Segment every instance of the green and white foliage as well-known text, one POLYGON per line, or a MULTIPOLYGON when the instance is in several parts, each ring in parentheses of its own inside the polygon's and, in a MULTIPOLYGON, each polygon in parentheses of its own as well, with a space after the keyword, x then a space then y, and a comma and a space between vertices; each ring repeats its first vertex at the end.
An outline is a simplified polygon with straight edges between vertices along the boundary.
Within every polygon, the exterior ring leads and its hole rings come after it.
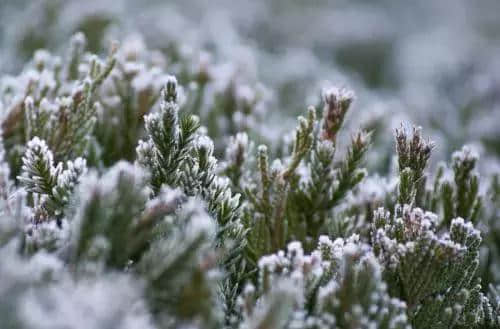
POLYGON ((112 48, 108 59, 102 61, 98 56, 84 52, 85 38, 81 32, 72 38, 70 48, 67 55, 63 58, 51 54, 45 50, 40 50, 35 53, 32 61, 17 78, 2 80, 2 99, 6 108, 5 118, 3 122, 4 137, 9 144, 21 141, 29 142, 34 136, 43 139, 52 151, 56 161, 65 161, 77 156, 84 155, 87 151, 88 145, 96 120, 96 114, 99 104, 96 99, 97 90, 108 76, 113 68, 115 63, 114 53, 116 48, 112 48))
POLYGON ((161 224, 161 232, 148 251, 138 265, 138 272, 147 280, 146 295, 150 302, 152 311, 158 318, 161 325, 176 326, 192 323, 204 328, 216 328, 222 324, 222 308, 218 294, 218 283, 222 278, 216 266, 218 258, 213 249, 216 232, 216 226, 214 221, 200 205, 200 200, 191 198, 183 206, 179 212, 165 218, 165 222, 161 224))
POLYGON ((240 304, 243 310, 244 318, 241 328, 409 328, 405 303, 388 295, 386 286, 382 278, 382 269, 368 246, 360 242, 356 235, 345 240, 341 238, 332 241, 326 236, 320 236, 317 248, 308 255, 304 254, 304 250, 299 242, 293 242, 289 244, 286 251, 280 251, 275 254, 264 256, 259 262, 259 274, 257 287, 247 286, 240 297, 240 304))
POLYGON ((161 104, 159 113, 154 113, 147 116, 145 125, 149 136, 148 141, 140 141, 137 149, 138 157, 137 162, 151 172, 150 183, 154 194, 158 193, 162 186, 180 187, 185 194, 190 196, 197 195, 206 201, 208 210, 217 220, 220 226, 219 231, 221 238, 226 235, 241 235, 241 225, 239 221, 239 194, 232 193, 227 179, 216 176, 216 160, 213 155, 214 147, 212 141, 206 136, 198 134, 199 124, 197 117, 190 115, 183 116, 179 118, 177 98, 177 80, 170 76, 163 91, 163 100, 161 104))
MULTIPOLYGON (((267 146, 263 145, 258 147, 256 163, 261 176, 243 180, 246 202, 244 209, 246 222, 250 229, 249 244, 255 257, 283 248, 288 241, 297 240, 302 242, 307 250, 311 250, 320 234, 333 230, 338 234, 346 234, 346 228, 337 217, 334 210, 367 174, 360 166, 369 144, 369 134, 360 130, 352 136, 350 144, 342 160, 335 160, 336 137, 353 98, 353 93, 344 89, 331 88, 325 91, 324 100, 323 119, 319 123, 315 117, 316 109, 309 107, 307 118, 299 117, 299 125, 296 130, 290 155, 282 159, 278 158, 270 164, 267 146)), ((242 155, 242 159, 248 158, 242 155)))
POLYGON ((53 153, 48 147, 44 140, 35 137, 28 142, 26 152, 23 158, 22 175, 17 178, 28 192, 33 193, 36 204, 39 211, 36 215, 35 221, 40 222, 46 220, 48 216, 55 215, 61 215, 61 211, 68 202, 71 195, 81 176, 86 172, 87 168, 85 159, 79 157, 72 161, 67 161, 65 165, 61 162, 55 164, 53 153))
POLYGON ((481 328, 495 328, 500 326, 500 318, 499 314, 500 304, 500 296, 498 290, 500 289, 490 286, 489 291, 488 297, 482 296, 482 306, 483 304, 482 314, 484 318, 484 322, 481 328))
POLYGON ((480 232, 462 218, 453 219, 448 232, 440 234, 438 230, 438 220, 436 215, 417 208, 412 209, 407 205, 401 211, 401 218, 397 215, 393 216, 382 208, 377 211, 374 218, 374 229, 372 233, 372 241, 375 253, 385 267, 384 275, 392 293, 407 302, 410 317, 415 328, 463 328, 469 328, 482 325, 484 319, 481 312, 482 303, 487 303, 480 293, 481 287, 475 275, 479 264, 479 248, 481 241, 480 232))
POLYGON ((446 223, 450 222, 451 218, 458 216, 465 218, 469 218, 471 221, 476 222, 482 207, 482 197, 479 192, 479 176, 476 170, 478 155, 469 146, 465 146, 459 151, 452 153, 451 167, 453 174, 453 179, 449 179, 443 178, 440 185, 443 211, 444 219, 446 223))
POLYGON ((418 190, 421 185, 426 183, 423 179, 425 170, 430 157, 433 146, 432 141, 425 141, 421 135, 421 128, 414 127, 412 136, 409 135, 403 126, 399 129, 396 129, 395 135, 396 143, 396 147, 398 158, 398 165, 400 178, 399 187, 399 195, 398 202, 401 204, 414 204, 417 196, 418 190))
POLYGON ((486 233, 485 240, 484 255, 484 261, 482 262, 483 272, 483 280, 486 282, 490 282, 496 285, 500 280, 500 266, 496 260, 500 259, 500 249, 497 247, 500 246, 500 221, 498 220, 500 217, 500 174, 496 174, 491 177, 491 182, 486 194, 483 211, 484 221, 483 229, 486 233))
POLYGON ((64 263, 54 255, 40 252, 27 259, 18 255, 19 241, 11 241, 8 245, 3 247, 0 251, 2 259, 0 266, 0 273, 2 277, 0 293, 1 300, 0 307, 0 313, 2 317, 2 326, 6 328, 34 328, 38 329, 55 328, 86 328, 90 325, 96 328, 114 328, 118 326, 122 328, 155 328, 150 314, 141 298, 141 284, 124 274, 109 273, 96 278, 84 278, 75 281, 66 269, 64 263))
POLYGON ((170 77, 162 93, 162 100, 159 113, 152 113, 145 118, 145 126, 149 136, 148 140, 139 142, 137 149, 139 164, 149 169, 152 173, 151 184, 154 193, 157 193, 163 184, 174 186, 181 185, 181 168, 187 160, 189 153, 194 145, 194 135, 199 128, 199 124, 197 118, 189 115, 179 120, 179 106, 177 102, 177 81, 174 77, 170 77))
MULTIPOLYGON (((500 329, 500 220, 500 178, 488 163, 494 161, 473 143, 452 154, 450 163, 435 165, 429 156, 439 156, 439 144, 423 138, 421 128, 396 128, 395 145, 384 142, 394 137, 384 132, 384 115, 374 124, 355 129, 365 112, 355 109, 354 93, 347 88, 326 87, 317 108, 311 105, 288 135, 288 119, 271 133, 269 124, 262 121, 269 95, 263 87, 214 51, 186 49, 178 36, 153 51, 139 35, 125 37, 121 46, 114 42, 106 60, 90 52, 103 37, 100 31, 87 39, 80 33, 75 34, 62 57, 40 49, 17 75, 0 75, 0 327, 11 329, 115 328, 138 329, 226 328, 231 329, 500 329), (393 152, 394 166, 372 159, 373 151, 387 160, 393 152)), ((291 111, 306 105, 296 103, 291 111)))
POLYGON ((168 186, 180 188, 186 196, 197 196, 204 201, 206 210, 211 214, 216 221, 216 232, 214 245, 221 254, 217 262, 226 270, 222 286, 222 291, 227 317, 233 312, 235 299, 238 288, 239 275, 230 271, 239 271, 244 268, 242 252, 246 245, 245 230, 240 219, 240 195, 232 193, 228 178, 220 177, 216 174, 217 161, 213 155, 214 148, 213 143, 207 136, 198 133, 199 126, 198 119, 192 115, 183 116, 179 118, 177 99, 177 80, 170 76, 163 92, 163 100, 160 106, 160 112, 148 115, 145 120, 149 138, 147 142, 140 141, 137 148, 138 158, 137 162, 151 172, 150 183, 154 195, 164 186, 168 186))
POLYGON ((74 225, 72 238, 70 244, 70 262, 76 264, 84 263, 91 260, 112 268, 124 268, 129 262, 137 259, 143 253, 149 242, 155 217, 140 217, 148 199, 145 173, 124 162, 119 162, 100 178, 94 172, 89 174, 81 185, 78 197, 79 206, 76 211, 72 224, 74 225))
POLYGON ((169 77, 164 70, 165 60, 158 52, 147 49, 141 37, 137 35, 132 35, 125 38, 122 45, 118 49, 115 56, 116 60, 115 66, 110 75, 99 90, 99 97, 101 107, 97 114, 98 118, 96 125, 96 140, 99 146, 100 159, 104 165, 109 166, 118 160, 122 159, 130 161, 134 159, 137 142, 144 135, 144 117, 152 111, 161 96, 161 91, 169 77))

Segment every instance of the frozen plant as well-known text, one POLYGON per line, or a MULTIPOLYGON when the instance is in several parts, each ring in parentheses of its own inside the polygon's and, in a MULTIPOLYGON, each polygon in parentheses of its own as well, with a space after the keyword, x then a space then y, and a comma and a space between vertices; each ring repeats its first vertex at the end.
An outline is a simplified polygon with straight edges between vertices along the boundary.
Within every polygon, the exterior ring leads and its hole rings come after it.
POLYGON ((152 40, 135 35, 125 37, 121 46, 114 43, 107 60, 88 51, 84 34, 76 33, 63 57, 39 49, 20 73, 0 78, 0 326, 18 329, 78 328, 175 329, 196 328, 271 329, 496 329, 500 327, 500 273, 499 176, 491 155, 473 143, 452 154, 450 163, 435 166, 431 158, 441 145, 423 137, 422 128, 396 128, 395 148, 384 141, 395 137, 384 132, 384 116, 377 124, 354 130, 357 116, 365 116, 362 90, 355 103, 351 89, 332 87, 325 89, 319 105, 307 107, 306 115, 298 117, 298 126, 283 138, 263 133, 267 125, 257 126, 264 100, 259 86, 229 63, 225 70, 215 49, 196 60, 195 52, 174 41, 153 50, 146 45, 152 40), (394 157, 393 173, 390 164, 371 163, 370 150, 394 157))

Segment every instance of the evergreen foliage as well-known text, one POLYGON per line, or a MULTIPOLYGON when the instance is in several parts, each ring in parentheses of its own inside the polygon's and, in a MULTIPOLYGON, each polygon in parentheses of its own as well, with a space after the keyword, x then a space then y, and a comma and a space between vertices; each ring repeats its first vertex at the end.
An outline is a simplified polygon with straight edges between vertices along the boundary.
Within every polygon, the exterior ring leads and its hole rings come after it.
POLYGON ((370 149, 379 134, 376 125, 353 130, 348 124, 355 93, 346 88, 328 87, 318 103, 322 113, 311 105, 290 135, 271 138, 255 127, 265 97, 235 78, 214 92, 219 77, 207 65, 188 70, 194 64, 174 48, 153 54, 138 38, 113 47, 105 60, 86 50, 86 39, 80 32, 72 38, 64 58, 39 50, 18 76, 0 78, 1 139, 0 144, 0 328, 177 328, 300 329, 327 328, 350 329, 430 329, 500 328, 500 275, 499 174, 479 176, 481 162, 471 145, 453 153, 450 164, 433 165, 431 154, 439 145, 423 137, 421 128, 395 130, 394 172, 382 177, 370 170, 370 149), (177 64, 171 71, 160 64, 167 59, 177 64))

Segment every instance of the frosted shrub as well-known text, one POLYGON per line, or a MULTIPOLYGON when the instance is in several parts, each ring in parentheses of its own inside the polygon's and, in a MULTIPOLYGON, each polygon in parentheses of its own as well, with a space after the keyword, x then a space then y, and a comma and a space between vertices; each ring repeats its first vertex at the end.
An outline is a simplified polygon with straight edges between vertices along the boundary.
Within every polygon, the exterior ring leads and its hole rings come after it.
POLYGON ((289 124, 267 135, 262 114, 270 110, 265 87, 236 70, 224 68, 224 60, 209 52, 197 59, 178 43, 158 50, 148 49, 148 41, 137 34, 123 38, 121 46, 113 42, 106 57, 97 56, 86 47, 92 40, 77 32, 62 55, 39 49, 16 76, 0 75, 0 81, 0 328, 242 328, 435 329, 500 328, 500 272, 499 177, 492 164, 485 170, 473 144, 453 153, 449 164, 432 162, 440 143, 423 137, 425 129, 403 125, 395 129, 392 145, 380 142, 392 139, 380 125, 362 125, 352 117, 363 114, 355 106, 360 99, 350 89, 328 86, 314 105, 296 104, 306 114, 298 117, 296 128, 282 134, 289 124), (391 154, 385 167, 371 161, 370 152, 391 154))

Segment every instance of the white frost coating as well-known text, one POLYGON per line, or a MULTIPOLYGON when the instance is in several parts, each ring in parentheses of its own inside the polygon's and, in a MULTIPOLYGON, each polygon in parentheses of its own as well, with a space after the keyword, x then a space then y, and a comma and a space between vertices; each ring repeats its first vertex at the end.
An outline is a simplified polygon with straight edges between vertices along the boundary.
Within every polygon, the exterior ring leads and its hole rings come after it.
POLYGON ((464 145, 460 151, 456 151, 452 154, 452 158, 453 162, 457 163, 458 162, 477 162, 479 159, 479 154, 473 149, 468 145, 464 145))
POLYGON ((346 88, 341 88, 333 86, 332 87, 326 88, 323 89, 322 94, 325 101, 325 102, 329 103, 340 102, 349 101, 353 101, 355 97, 355 93, 351 90, 346 88))
POLYGON ((212 240, 216 233, 216 228, 214 220, 208 214, 203 207, 203 202, 198 199, 192 198, 185 204, 184 204, 181 210, 181 213, 189 214, 190 220, 188 224, 188 228, 186 230, 190 235, 194 236, 201 235, 205 235, 208 240, 212 240))
POLYGON ((43 290, 29 293, 20 301, 20 312, 23 316, 24 324, 29 328, 45 329, 69 327, 77 329, 82 328, 105 328, 111 323, 125 329, 135 329, 139 328, 150 329, 154 328, 152 320, 146 310, 146 306, 141 299, 140 288, 136 283, 125 276, 110 275, 95 281, 84 280, 74 283, 67 281, 59 285, 50 286, 43 290))

